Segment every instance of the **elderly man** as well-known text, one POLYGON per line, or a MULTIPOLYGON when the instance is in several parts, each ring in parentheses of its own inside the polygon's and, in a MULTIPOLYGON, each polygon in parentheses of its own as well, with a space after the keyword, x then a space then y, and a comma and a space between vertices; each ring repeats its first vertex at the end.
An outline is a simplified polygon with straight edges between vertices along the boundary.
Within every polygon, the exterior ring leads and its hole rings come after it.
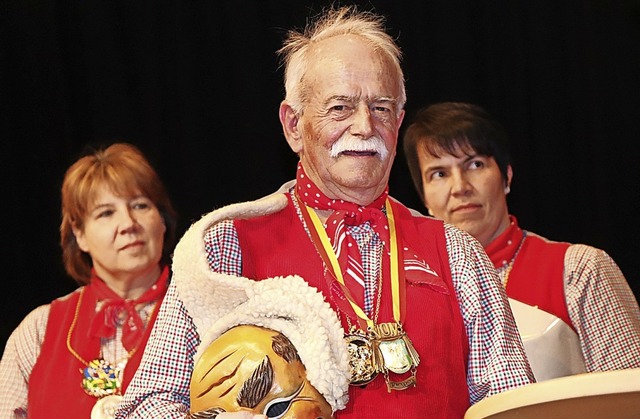
POLYGON ((480 107, 472 104, 450 102, 431 105, 420 110, 404 136, 404 148, 414 183, 430 214, 470 233, 480 241, 498 271, 508 295, 537 381, 576 373, 640 367, 640 314, 637 303, 620 269, 604 251, 586 245, 553 242, 519 227, 516 217, 509 214, 506 197, 509 192, 513 173, 509 155, 507 134, 502 126, 480 107))
MULTIPOLYGON (((280 52, 284 58, 286 96, 279 113, 285 137, 299 158, 296 179, 274 194, 257 201, 232 205, 210 213, 189 229, 200 239, 189 253, 214 274, 260 280, 296 274, 321 292, 340 318, 351 357, 351 383, 346 408, 335 413, 338 418, 397 417, 462 417, 469 405, 492 394, 532 382, 533 378, 504 291, 481 246, 462 231, 411 211, 388 196, 387 183, 395 154, 399 129, 404 116, 405 91, 399 49, 383 27, 380 16, 347 8, 327 11, 301 33, 291 31, 280 52)), ((190 377, 196 348, 206 325, 196 314, 206 285, 183 280, 181 272, 176 271, 144 359, 117 417, 182 417, 188 409, 190 377)))

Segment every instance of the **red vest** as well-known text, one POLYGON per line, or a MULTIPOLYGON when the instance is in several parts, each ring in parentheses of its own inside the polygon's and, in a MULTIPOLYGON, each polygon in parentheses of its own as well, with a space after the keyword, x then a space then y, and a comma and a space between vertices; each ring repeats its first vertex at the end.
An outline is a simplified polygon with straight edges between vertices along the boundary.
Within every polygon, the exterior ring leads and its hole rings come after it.
POLYGON ((525 237, 522 247, 517 256, 509 277, 506 290, 509 297, 519 301, 536 307, 561 319, 568 325, 574 328, 568 313, 564 289, 564 259, 566 251, 570 244, 566 243, 547 241, 536 235, 529 234, 525 237))
MULTIPOLYGON (((417 252, 443 280, 449 289, 448 293, 439 292, 428 286, 408 282, 406 292, 407 313, 403 326, 421 358, 417 371, 417 386, 406 390, 388 392, 384 378, 380 375, 365 387, 350 387, 348 408, 336 413, 336 418, 462 418, 469 405, 469 398, 466 376, 468 342, 455 292, 452 284, 442 223, 425 217, 415 217, 404 207, 392 201, 399 239, 398 247, 405 243, 417 252)), ((243 261, 243 276, 256 279, 297 274, 323 293, 335 310, 336 306, 330 295, 329 288, 324 278, 323 262, 302 224, 289 198, 289 205, 278 213, 234 222, 238 233, 243 261)), ((393 322, 389 268, 385 263, 382 299, 378 322, 393 322)), ((396 381, 407 377, 391 378, 396 381)), ((347 326, 342 317, 345 331, 347 326)))
MULTIPOLYGON (((46 331, 40 353, 29 378, 28 413, 29 418, 90 418, 92 408, 98 399, 85 393, 81 386, 82 380, 82 371, 86 366, 69 352, 66 341, 68 332, 74 317, 80 292, 75 292, 67 297, 55 300, 51 304, 46 331)), ((154 310, 152 317, 148 321, 141 345, 129 360, 123 374, 121 394, 125 391, 139 365, 147 341, 158 311, 154 310)), ((75 350, 80 346, 77 341, 89 339, 86 333, 91 323, 93 315, 79 315, 72 335, 71 346, 75 350)), ((96 299, 89 286, 85 286, 85 290, 79 313, 95 313, 96 299)), ((79 353, 88 363, 100 356, 99 342, 95 342, 93 353, 79 353)))

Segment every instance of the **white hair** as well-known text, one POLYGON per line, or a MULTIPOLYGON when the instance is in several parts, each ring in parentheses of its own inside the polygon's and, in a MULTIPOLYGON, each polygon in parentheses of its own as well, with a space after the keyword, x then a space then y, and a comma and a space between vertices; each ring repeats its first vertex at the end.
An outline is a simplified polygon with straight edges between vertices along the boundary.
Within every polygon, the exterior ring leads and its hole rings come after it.
POLYGON ((384 17, 370 12, 359 12, 355 6, 347 6, 337 9, 330 9, 306 26, 303 32, 295 31, 289 31, 288 35, 278 53, 282 58, 285 68, 285 82, 286 100, 297 113, 301 113, 307 96, 305 92, 305 76, 309 67, 309 55, 313 45, 321 41, 332 37, 349 34, 362 37, 371 44, 373 48, 385 55, 396 71, 400 94, 397 111, 399 115, 406 102, 406 94, 403 74, 400 63, 401 57, 401 50, 391 36, 386 33, 384 26, 384 17))

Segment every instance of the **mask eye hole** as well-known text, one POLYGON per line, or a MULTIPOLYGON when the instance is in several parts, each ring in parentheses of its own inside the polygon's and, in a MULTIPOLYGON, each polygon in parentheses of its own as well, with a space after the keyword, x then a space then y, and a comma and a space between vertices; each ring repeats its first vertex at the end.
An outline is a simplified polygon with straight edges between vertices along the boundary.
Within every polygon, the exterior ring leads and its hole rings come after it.
POLYGON ((273 419, 281 418, 289 409, 291 404, 291 400, 283 400, 273 403, 273 402, 268 405, 265 412, 266 416, 273 419))
POLYGON ((301 391, 303 386, 301 385, 296 391, 295 393, 289 396, 277 398, 271 401, 265 406, 264 413, 268 418, 272 419, 276 419, 280 418, 285 414, 286 414, 290 407, 294 398, 298 396, 301 391))

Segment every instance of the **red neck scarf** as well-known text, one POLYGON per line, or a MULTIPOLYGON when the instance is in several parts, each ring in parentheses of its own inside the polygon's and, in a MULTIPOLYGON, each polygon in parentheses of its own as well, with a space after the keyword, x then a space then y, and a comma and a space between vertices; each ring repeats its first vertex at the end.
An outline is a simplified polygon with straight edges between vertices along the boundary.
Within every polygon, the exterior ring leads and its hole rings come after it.
POLYGON ((495 268, 499 268, 508 264, 512 261, 516 253, 519 248, 524 236, 524 232, 518 225, 516 217, 510 215, 510 224, 506 230, 502 233, 487 246, 485 250, 490 259, 493 263, 495 268))
MULTIPOLYGON (((337 231, 341 231, 344 225, 354 226, 361 225, 368 221, 373 229, 378 235, 384 246, 388 248, 389 232, 386 217, 382 210, 385 206, 385 202, 388 196, 388 186, 380 196, 367 206, 362 206, 339 199, 330 199, 314 184, 306 174, 301 163, 298 163, 297 174, 297 182, 296 186, 299 197, 308 207, 318 210, 329 210, 333 212, 326 221, 327 229, 327 233, 333 244, 337 231)), ((347 240, 349 244, 353 240, 349 234, 347 240)), ((342 243, 343 249, 347 243, 342 243)))
POLYGON ((144 324, 136 309, 137 305, 154 301, 162 297, 166 291, 169 274, 169 267, 164 267, 157 281, 137 299, 124 299, 117 294, 101 279, 92 271, 90 286, 98 301, 102 302, 101 308, 95 315, 91 323, 89 331, 89 338, 109 338, 115 335, 118 320, 124 318, 122 342, 125 349, 130 352, 140 343, 144 330, 144 324))
POLYGON ((339 263, 345 283, 356 304, 367 311, 371 310, 372 298, 365 304, 365 276, 360 253, 356 240, 347 231, 347 226, 357 226, 369 222, 373 230, 379 237, 385 247, 389 250, 389 231, 386 217, 382 210, 388 195, 388 188, 376 199, 370 205, 362 206, 339 199, 330 199, 309 179, 300 162, 297 171, 297 193, 304 205, 317 210, 329 210, 333 211, 326 221, 326 231, 339 263))
MULTIPOLYGON (((388 222, 385 214, 382 210, 388 197, 388 187, 371 205, 363 206, 326 197, 308 177, 299 162, 297 172, 296 193, 302 202, 309 207, 320 210, 330 210, 335 212, 327 219, 326 231, 338 259, 345 283, 354 301, 360 308, 371 309, 363 305, 363 295, 364 272, 361 272, 362 280, 354 279, 355 275, 351 275, 351 270, 355 270, 353 261, 362 262, 358 247, 354 239, 344 231, 344 225, 356 225, 369 221, 373 229, 380 238, 386 250, 382 256, 387 260, 390 254, 390 238, 388 222)), ((447 289, 443 281, 433 269, 402 239, 402 235, 411 233, 398 230, 398 247, 402 253, 399 257, 399 270, 398 274, 401 278, 401 290, 404 290, 404 277, 415 283, 424 284, 441 292, 448 293, 447 289)), ((345 312, 349 312, 348 304, 343 298, 339 298, 335 301, 345 312)), ((401 298, 400 305, 404 304, 404 291, 401 291, 401 298)), ((337 281, 332 281, 329 288, 333 290, 337 281)))

